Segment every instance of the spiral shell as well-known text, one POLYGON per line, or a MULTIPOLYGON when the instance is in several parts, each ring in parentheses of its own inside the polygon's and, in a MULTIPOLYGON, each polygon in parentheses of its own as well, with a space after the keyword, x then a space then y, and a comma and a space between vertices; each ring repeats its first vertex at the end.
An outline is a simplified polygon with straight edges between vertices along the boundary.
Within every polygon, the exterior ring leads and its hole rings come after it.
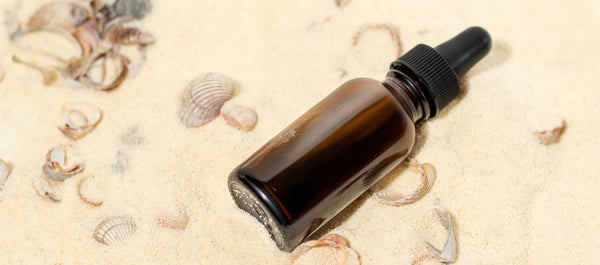
POLYGON ((182 123, 187 127, 196 127, 207 123, 219 116, 220 110, 224 103, 232 97, 234 89, 233 86, 233 81, 229 78, 219 73, 213 72, 207 72, 197 77, 189 83, 184 92, 183 99, 183 106, 179 113, 179 117, 182 123))
POLYGON ((85 162, 83 156, 73 147, 69 145, 62 145, 52 149, 47 153, 47 157, 46 162, 43 167, 43 171, 45 175, 54 180, 62 181, 82 171, 85 167, 85 162))
POLYGON ((154 43, 156 39, 152 34, 143 28, 142 28, 141 24, 132 17, 125 16, 121 16, 114 19, 110 21, 105 25, 103 33, 104 38, 115 44, 134 45, 146 45, 154 43))
POLYGON ((238 106, 225 111, 222 114, 224 118, 230 126, 246 132, 251 131, 255 126, 257 122, 258 117, 255 111, 249 108, 238 106))
POLYGON ((91 10, 89 10, 82 6, 73 3, 63 2, 51 2, 39 8, 30 18, 27 25, 29 27, 36 27, 50 25, 58 26, 67 30, 72 31, 87 20, 92 18, 91 10))
POLYGON ((114 215, 106 218, 101 221, 94 230, 93 236, 95 240, 102 244, 109 245, 113 245, 128 237, 132 235, 136 232, 137 227, 134 220, 131 216, 125 215, 114 215))

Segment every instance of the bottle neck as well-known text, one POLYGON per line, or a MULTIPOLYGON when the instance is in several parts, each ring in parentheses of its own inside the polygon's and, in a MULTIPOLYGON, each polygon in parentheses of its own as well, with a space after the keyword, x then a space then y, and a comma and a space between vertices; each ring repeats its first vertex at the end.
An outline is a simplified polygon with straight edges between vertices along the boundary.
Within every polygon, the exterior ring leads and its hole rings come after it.
POLYGON ((382 82, 384 86, 388 88, 393 93, 396 98, 405 108, 411 119, 415 123, 421 120, 427 120, 430 116, 430 112, 429 103, 426 99, 417 81, 404 72, 394 69, 393 69, 388 72, 386 80, 382 82))

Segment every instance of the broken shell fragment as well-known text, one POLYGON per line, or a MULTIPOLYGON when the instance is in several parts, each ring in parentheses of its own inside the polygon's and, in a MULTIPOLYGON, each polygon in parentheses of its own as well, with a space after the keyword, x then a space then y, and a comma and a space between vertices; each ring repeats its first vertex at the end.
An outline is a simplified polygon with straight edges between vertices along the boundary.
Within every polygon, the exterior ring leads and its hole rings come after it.
POLYGON ((89 179, 89 176, 85 176, 87 177, 83 177, 78 183, 77 188, 77 193, 79 197, 84 203, 94 206, 98 206, 102 205, 103 201, 96 199, 92 199, 85 195, 86 194, 82 191, 84 183, 89 179))
POLYGON ((170 213, 165 213, 156 215, 155 219, 157 223, 160 227, 179 230, 185 230, 189 221, 189 216, 186 210, 179 210, 181 211, 170 213))
POLYGON ((137 19, 141 19, 145 17, 149 13, 151 12, 152 8, 152 4, 150 0, 117 0, 114 6, 116 13, 120 15, 126 15, 134 17, 137 19))
POLYGON ((451 217, 448 211, 442 207, 437 204, 434 208, 437 217, 439 221, 444 227, 448 232, 446 242, 442 250, 441 251, 429 243, 425 242, 427 247, 434 253, 439 262, 448 263, 454 262, 456 259, 456 241, 453 230, 451 217))
POLYGON ((43 167, 43 172, 50 178, 54 180, 62 181, 82 171, 85 167, 85 162, 83 156, 73 147, 69 145, 62 145, 50 150, 47 155, 46 163, 43 167))
POLYGON ((350 1, 351 0, 335 0, 336 5, 341 8, 342 7, 346 6, 350 1))
POLYGON ((55 191, 44 177, 37 176, 39 177, 33 177, 32 182, 34 187, 39 195, 44 198, 55 202, 59 202, 61 199, 60 195, 55 191))
POLYGON ((89 65, 85 68, 85 72, 80 77, 80 81, 84 84, 95 89, 105 91, 113 89, 117 87, 126 79, 128 72, 128 66, 129 60, 122 55, 111 51, 101 53, 93 59, 89 65))
POLYGON ((220 114, 220 110, 225 102, 231 98, 233 94, 233 81, 227 77, 219 73, 213 72, 209 72, 200 75, 190 82, 184 91, 183 100, 183 106, 179 113, 180 121, 187 127, 195 127, 200 126, 209 122, 216 118, 220 114))
POLYGON ((242 131, 248 132, 252 130, 255 126, 257 122, 258 117, 255 111, 249 108, 243 107, 238 106, 223 112, 222 115, 229 125, 242 131))
POLYGON ((436 173, 435 169, 431 164, 427 163, 421 164, 414 158, 409 158, 409 169, 416 169, 419 173, 421 177, 421 182, 419 186, 411 193, 407 195, 398 194, 389 196, 385 194, 387 192, 382 191, 375 193, 375 199, 385 204, 395 206, 400 206, 412 203, 420 199, 428 193, 431 189, 436 178, 436 173))
POLYGON ((541 144, 547 145, 558 142, 559 139, 562 134, 566 128, 566 122, 563 118, 561 125, 556 127, 551 130, 539 131, 533 133, 538 137, 538 138, 541 144))
POLYGON ((308 241, 303 243, 297 247, 290 253, 289 258, 293 264, 298 258, 309 251, 313 248, 321 246, 327 246, 337 248, 338 252, 336 260, 339 265, 360 265, 359 256, 354 250, 349 247, 346 239, 341 236, 337 234, 329 234, 324 237, 320 240, 314 240, 308 241))
POLYGON ((110 216, 102 220, 97 226, 94 230, 93 236, 95 240, 102 244, 109 245, 113 245, 134 234, 137 228, 134 220, 131 216, 125 215, 116 215, 114 216, 110 216))
POLYGON ((87 20, 93 18, 91 11, 82 6, 73 3, 63 2, 51 2, 41 7, 31 16, 27 25, 29 27, 35 27, 47 25, 53 25, 61 27, 69 31, 73 31, 77 27, 87 20))
MULTIPOLYGON (((8 164, 4 161, 1 158, 0 161, 0 191, 1 192, 7 179, 10 172, 10 168, 8 164)), ((1 202, 3 198, 3 196, 0 192, 0 200, 1 202)))
POLYGON ((144 29, 141 25, 135 18, 131 17, 121 16, 123 17, 118 17, 108 22, 105 26, 103 33, 104 38, 111 42, 111 43, 129 45, 146 45, 154 43, 156 39, 151 33, 144 29))
POLYGON ((100 121, 102 113, 98 107, 92 104, 84 103, 76 103, 78 104, 64 105, 61 112, 61 117, 59 120, 58 129, 66 136, 74 140, 78 140, 88 134, 97 124, 100 121))
POLYGON ((399 32, 397 28, 393 24, 387 23, 382 24, 368 24, 364 25, 356 32, 354 36, 352 45, 357 46, 358 42, 361 37, 367 30, 374 29, 383 29, 389 32, 393 43, 397 50, 396 59, 402 55, 402 47, 399 36, 399 32))

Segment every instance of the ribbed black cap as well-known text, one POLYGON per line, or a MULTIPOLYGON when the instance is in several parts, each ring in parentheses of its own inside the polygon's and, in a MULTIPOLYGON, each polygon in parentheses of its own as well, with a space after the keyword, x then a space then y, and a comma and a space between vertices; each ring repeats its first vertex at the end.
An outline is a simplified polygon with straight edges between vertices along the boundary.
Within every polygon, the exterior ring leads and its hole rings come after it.
POLYGON ((422 44, 416 46, 391 64, 391 68, 402 71, 407 69, 412 72, 412 76, 417 79, 430 106, 430 113, 429 117, 433 117, 443 108, 460 94, 459 80, 470 68, 487 54, 491 48, 491 38, 488 32, 484 29, 480 27, 472 27, 467 29, 453 38, 435 48, 422 44))

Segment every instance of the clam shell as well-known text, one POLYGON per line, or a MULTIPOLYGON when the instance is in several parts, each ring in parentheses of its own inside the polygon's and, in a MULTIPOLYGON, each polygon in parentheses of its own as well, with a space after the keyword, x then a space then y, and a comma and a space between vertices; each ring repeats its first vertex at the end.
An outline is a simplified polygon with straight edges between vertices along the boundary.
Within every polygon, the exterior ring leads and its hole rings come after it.
POLYGON ((62 145, 52 149, 48 152, 46 162, 43 167, 43 171, 45 175, 54 180, 62 181, 82 171, 85 167, 85 162, 83 156, 73 147, 69 145, 62 145))
POLYGON ((120 15, 126 15, 134 17, 137 19, 141 19, 145 17, 149 13, 150 13, 152 9, 152 5, 151 0, 117 0, 114 6, 116 13, 120 15))
POLYGON ((181 210, 181 211, 170 213, 164 213, 156 215, 155 219, 157 223, 160 227, 179 230, 185 230, 189 221, 189 216, 186 210, 181 210))
POLYGON ((109 245, 113 245, 130 236, 134 234, 137 228, 134 220, 131 216, 125 215, 117 215, 104 218, 97 226, 94 230, 93 236, 95 240, 102 244, 109 245))
POLYGON ((219 73, 213 72, 207 72, 197 77, 189 83, 184 92, 183 99, 183 106, 179 113, 180 120, 186 127, 197 127, 209 122, 219 116, 220 110, 224 103, 232 97, 234 89, 233 86, 233 81, 229 78, 219 73))
POLYGON ((100 121, 102 114, 99 108, 93 104, 83 103, 77 103, 63 106, 58 124, 58 129, 68 137, 74 140, 78 140, 88 134, 97 124, 100 121))
POLYGON ((222 115, 229 125, 240 130, 245 132, 250 131, 254 128, 257 122, 258 117, 255 111, 249 108, 237 106, 223 112, 222 115))
POLYGON ((104 28, 103 34, 104 38, 111 42, 116 44, 133 45, 146 45, 154 43, 156 39, 153 35, 146 30, 132 17, 117 17, 106 24, 104 28))
POLYGON ((61 199, 60 195, 55 191, 44 177, 37 176, 39 177, 33 177, 32 182, 34 187, 39 195, 44 198, 55 202, 59 202, 61 199))
POLYGON ((65 2, 51 2, 39 8, 30 18, 27 24, 28 27, 35 27, 47 25, 53 25, 61 27, 69 31, 73 31, 77 27, 87 20, 93 18, 91 10, 77 4, 65 2))

